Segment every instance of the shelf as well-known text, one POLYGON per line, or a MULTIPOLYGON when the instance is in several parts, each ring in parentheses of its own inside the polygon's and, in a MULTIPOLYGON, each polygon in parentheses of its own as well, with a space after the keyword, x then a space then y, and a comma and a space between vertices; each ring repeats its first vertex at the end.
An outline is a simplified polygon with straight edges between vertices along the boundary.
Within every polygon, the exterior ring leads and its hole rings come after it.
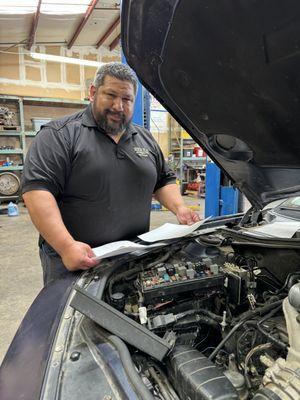
POLYGON ((23 133, 19 131, 8 131, 2 130, 4 131, 0 131, 0 137, 3 136, 3 137, 8 136, 19 136, 23 133))
POLYGON ((23 132, 19 131, 0 131, 0 139, 2 135, 2 137, 11 136, 21 136, 24 132, 25 136, 36 136, 37 132, 35 131, 27 131, 23 132))
POLYGON ((15 149, 11 150, 7 149, 8 150, 3 149, 5 150, 0 150, 0 154, 23 154, 23 150, 21 149, 15 149))
POLYGON ((4 200, 5 201, 7 201, 9 199, 15 199, 15 200, 19 199, 20 196, 18 195, 9 195, 5 196, 4 195, 0 196, 0 202, 4 200))
MULTIPOLYGON (((186 138, 182 137, 183 141, 186 141, 195 142, 193 138, 189 137, 191 138, 186 138)), ((171 140, 177 141, 179 139, 176 137, 171 137, 171 140)), ((179 135, 180 137, 180 132, 179 135)))
POLYGON ((25 131, 24 134, 25 132, 25 136, 33 137, 36 136, 37 132, 35 131, 25 131))
MULTIPOLYGON (((193 151, 193 147, 187 147, 183 146, 183 150, 189 150, 193 151)), ((172 152, 179 152, 182 150, 179 148, 174 148, 173 147, 172 152)))
POLYGON ((68 107, 79 105, 86 105, 90 104, 90 102, 86 100, 61 99, 57 98, 49 98, 29 97, 23 97, 23 102, 26 103, 31 103, 29 102, 36 103, 49 103, 47 104, 55 103, 63 105, 67 107, 70 106, 68 107))
POLYGON ((20 97, 8 95, 2 95, 1 94, 0 99, 7 100, 19 101, 20 99, 20 97))
POLYGON ((183 157, 182 160, 185 161, 203 161, 203 163, 206 159, 206 157, 183 157))
POLYGON ((18 170, 19 171, 23 170, 23 166, 9 166, 5 167, 1 166, 0 168, 0 172, 3 171, 14 171, 18 170))
POLYGON ((29 111, 30 107, 35 108, 32 106, 41 106, 50 111, 46 114, 51 114, 51 107, 63 108, 67 111, 71 112, 71 108, 82 109, 90 103, 89 101, 83 100, 52 98, 33 97, 25 96, 23 97, 0 95, 0 104, 8 107, 11 111, 15 112, 18 123, 12 126, 12 130, 9 129, 5 130, 0 128, 0 145, 10 146, 11 139, 8 137, 15 137, 14 141, 20 142, 19 144, 15 144, 11 147, 20 147, 19 149, 7 150, 3 148, 0 152, 1 158, 7 157, 8 160, 9 155, 17 155, 18 161, 13 161, 17 164, 15 165, 6 166, 0 165, 0 172, 11 171, 23 171, 23 165, 16 165, 23 162, 24 154, 26 154, 26 150, 30 144, 30 137, 35 137, 37 133, 36 129, 32 131, 29 125, 27 131, 25 127, 25 118, 24 113, 29 113, 30 116, 33 110, 29 111))

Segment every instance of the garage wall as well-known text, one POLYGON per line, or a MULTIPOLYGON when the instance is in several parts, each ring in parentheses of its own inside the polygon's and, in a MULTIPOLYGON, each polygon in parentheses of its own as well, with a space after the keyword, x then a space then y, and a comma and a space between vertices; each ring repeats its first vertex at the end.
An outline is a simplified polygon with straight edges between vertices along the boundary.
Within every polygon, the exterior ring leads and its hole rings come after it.
MULTIPOLYGON (((60 63, 51 62, 39 60, 34 60, 26 54, 24 49, 21 45, 20 47, 7 50, 9 53, 0 53, 0 94, 24 96, 43 97, 83 100, 87 97, 87 90, 89 83, 93 78, 97 67, 91 67, 60 63)), ((73 57, 102 62, 119 61, 120 59, 115 56, 111 56, 108 52, 102 53, 94 48, 84 47, 76 48, 69 50, 63 47, 55 46, 34 46, 31 51, 56 55, 73 57)))
MULTIPOLYGON (((21 46, 7 50, 9 53, 0 53, 0 94, 22 96, 27 96, 49 98, 57 98, 75 100, 82 100, 87 99, 89 85, 93 78, 96 71, 96 67, 91 67, 45 61, 39 60, 35 60, 25 54, 25 49, 21 46)), ((101 62, 120 61, 119 57, 112 55, 105 48, 102 52, 92 47, 80 48, 75 48, 70 51, 63 47, 57 46, 34 46, 31 51, 63 56, 67 56, 101 62)), ((31 130, 32 129, 31 117, 49 117, 49 108, 42 106, 25 106, 25 121, 26 129, 31 130)), ((169 143, 168 134, 169 128, 167 128, 159 133, 153 132, 154 136, 161 147, 166 158, 169 152, 169 143)), ((51 118, 58 118, 77 111, 71 109, 51 107, 51 118)))

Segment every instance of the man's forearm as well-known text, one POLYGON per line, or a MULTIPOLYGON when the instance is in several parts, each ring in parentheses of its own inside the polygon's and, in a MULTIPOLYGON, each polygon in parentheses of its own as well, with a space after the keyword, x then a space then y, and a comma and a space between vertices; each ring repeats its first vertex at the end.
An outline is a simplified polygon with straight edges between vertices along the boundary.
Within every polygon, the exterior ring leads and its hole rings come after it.
POLYGON ((184 201, 180 193, 180 192, 179 188, 177 184, 170 184, 158 189, 155 193, 155 198, 164 206, 175 214, 177 214, 179 208, 185 205, 184 201))
POLYGON ((50 192, 41 190, 34 190, 24 194, 23 198, 33 223, 37 229, 46 241, 61 255, 67 247, 74 243, 74 240, 64 225, 56 200, 50 192))

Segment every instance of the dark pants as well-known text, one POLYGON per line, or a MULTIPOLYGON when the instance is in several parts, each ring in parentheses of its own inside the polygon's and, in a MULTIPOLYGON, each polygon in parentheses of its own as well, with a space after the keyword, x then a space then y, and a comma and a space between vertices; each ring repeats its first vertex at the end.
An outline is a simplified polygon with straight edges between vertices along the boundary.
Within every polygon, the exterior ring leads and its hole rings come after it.
POLYGON ((67 270, 63 264, 61 257, 46 243, 44 242, 40 247, 39 253, 43 270, 43 278, 44 286, 48 285, 49 283, 59 279, 65 278, 67 276, 71 274, 75 275, 79 275, 82 271, 75 272, 71 272, 67 270))

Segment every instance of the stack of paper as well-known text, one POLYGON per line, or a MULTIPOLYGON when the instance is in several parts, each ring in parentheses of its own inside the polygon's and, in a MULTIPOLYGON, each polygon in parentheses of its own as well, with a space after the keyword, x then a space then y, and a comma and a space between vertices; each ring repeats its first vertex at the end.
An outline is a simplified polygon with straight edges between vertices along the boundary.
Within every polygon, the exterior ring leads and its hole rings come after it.
POLYGON ((158 243, 151 245, 143 245, 129 241, 118 241, 100 246, 96 248, 93 248, 93 251, 97 260, 106 258, 114 256, 128 253, 133 252, 138 250, 147 249, 153 247, 157 247, 165 245, 165 243, 158 243))
POLYGON ((151 231, 143 234, 137 237, 146 242, 155 243, 150 245, 143 245, 129 241, 118 241, 103 245, 93 249, 94 254, 96 259, 98 260, 114 256, 128 253, 133 252, 139 250, 162 246, 167 244, 159 241, 170 239, 174 239, 186 236, 191 233, 195 230, 207 220, 207 219, 198 222, 192 225, 183 225, 173 224, 167 223, 158 228, 151 231))

